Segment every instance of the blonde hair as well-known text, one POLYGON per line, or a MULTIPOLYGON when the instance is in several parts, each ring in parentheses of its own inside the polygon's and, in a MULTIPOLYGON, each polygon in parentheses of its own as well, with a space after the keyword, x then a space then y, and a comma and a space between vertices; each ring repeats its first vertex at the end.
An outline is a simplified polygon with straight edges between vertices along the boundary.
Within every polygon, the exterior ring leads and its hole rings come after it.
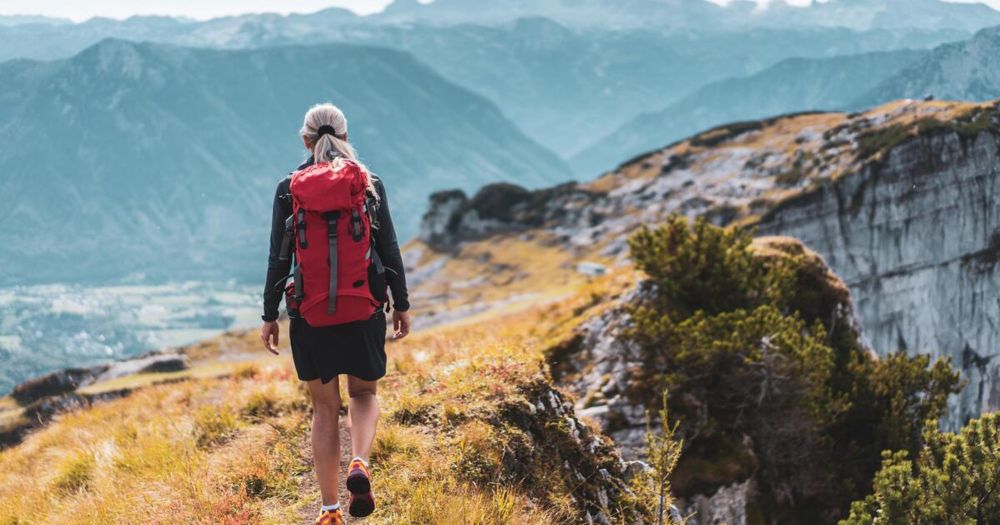
POLYGON ((301 137, 311 143, 314 162, 329 162, 336 168, 346 161, 350 161, 358 165, 366 175, 369 193, 378 200, 378 193, 374 187, 373 178, 367 168, 359 161, 355 148, 347 141, 348 135, 348 122, 343 112, 336 106, 330 103, 316 104, 309 109, 304 118, 303 126, 300 131, 301 137), (320 136, 319 129, 324 126, 329 126, 334 129, 335 135, 327 134, 320 136))

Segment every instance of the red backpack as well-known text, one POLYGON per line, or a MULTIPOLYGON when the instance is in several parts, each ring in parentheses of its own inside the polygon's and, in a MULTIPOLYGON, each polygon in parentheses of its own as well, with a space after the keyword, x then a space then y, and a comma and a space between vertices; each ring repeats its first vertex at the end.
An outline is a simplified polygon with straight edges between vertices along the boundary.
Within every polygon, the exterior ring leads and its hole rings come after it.
POLYGON ((344 161, 336 169, 329 163, 317 163, 292 174, 290 188, 293 210, 289 225, 295 244, 295 265, 289 303, 310 326, 319 327, 337 325, 369 319, 382 304, 373 296, 369 281, 369 267, 373 265, 373 247, 367 197, 368 175, 356 162, 344 161))

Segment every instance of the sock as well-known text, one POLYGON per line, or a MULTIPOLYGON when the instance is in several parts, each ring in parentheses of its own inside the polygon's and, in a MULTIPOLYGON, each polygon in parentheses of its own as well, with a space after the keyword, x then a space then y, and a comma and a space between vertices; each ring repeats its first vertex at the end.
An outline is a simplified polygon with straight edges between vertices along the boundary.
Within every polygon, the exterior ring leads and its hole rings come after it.
POLYGON ((370 467, 367 461, 360 457, 355 457, 352 459, 352 463, 354 461, 361 461, 366 468, 370 467))
POLYGON ((340 508, 340 506, 339 502, 332 505, 325 505, 321 506, 321 513, 327 512, 330 511, 334 511, 340 508))

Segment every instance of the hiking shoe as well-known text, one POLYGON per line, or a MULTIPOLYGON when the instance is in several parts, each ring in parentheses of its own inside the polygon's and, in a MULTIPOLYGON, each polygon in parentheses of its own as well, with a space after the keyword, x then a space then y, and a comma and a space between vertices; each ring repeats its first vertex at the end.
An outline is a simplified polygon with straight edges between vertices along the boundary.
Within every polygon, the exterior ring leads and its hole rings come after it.
POLYGON ((363 518, 368 516, 374 512, 375 508, 375 504, 373 495, 370 491, 363 494, 351 494, 348 509, 349 513, 352 517, 363 518))
POLYGON ((354 459, 349 466, 348 473, 345 484, 349 492, 353 495, 363 495, 371 492, 371 476, 369 471, 364 462, 359 459, 354 459))
POLYGON ((322 512, 315 522, 315 525, 344 525, 345 523, 343 513, 341 507, 335 510, 322 512))

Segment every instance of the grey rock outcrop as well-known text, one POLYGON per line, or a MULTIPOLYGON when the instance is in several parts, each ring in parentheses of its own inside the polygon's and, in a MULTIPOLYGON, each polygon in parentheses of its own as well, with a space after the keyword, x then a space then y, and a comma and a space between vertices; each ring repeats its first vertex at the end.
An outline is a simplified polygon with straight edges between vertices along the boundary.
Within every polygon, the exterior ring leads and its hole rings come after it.
MULTIPOLYGON (((1000 277, 995 268, 1000 259, 1000 112, 996 103, 974 104, 939 101, 922 102, 906 100, 861 113, 808 113, 722 126, 630 161, 592 183, 520 193, 499 209, 509 210, 487 228, 469 200, 450 214, 454 242, 505 232, 545 228, 567 249, 586 257, 594 252, 623 261, 627 255, 627 234, 642 225, 659 223, 671 213, 706 218, 716 224, 758 224, 761 234, 794 236, 819 253, 849 285, 865 340, 881 355, 896 351, 950 358, 968 384, 962 395, 952 401, 946 424, 951 429, 982 412, 1000 409, 1000 306, 1000 277)), ((592 374, 612 374, 614 364, 594 362, 592 374)), ((481 193, 478 206, 496 200, 491 192, 481 193)))
POLYGON ((575 183, 568 183, 545 189, 531 191, 513 184, 502 183, 484 186, 471 199, 461 190, 444 191, 431 195, 428 211, 423 218, 418 239, 438 249, 449 249, 466 240, 475 240, 498 234, 521 231, 526 229, 552 226, 555 233, 565 239, 602 221, 605 217, 599 206, 604 197, 602 193, 585 188, 575 183))
POLYGON ((747 504, 753 501, 754 491, 754 479, 749 479, 743 482, 720 488, 713 495, 699 495, 680 502, 682 515, 692 516, 691 523, 696 523, 702 525, 747 525, 747 504))
POLYGON ((190 367, 189 359, 184 354, 177 352, 155 352, 150 354, 132 359, 116 362, 106 366, 104 371, 97 377, 95 381, 103 381, 141 373, 165 373, 183 371, 190 367))
MULTIPOLYGON (((566 385, 569 390, 577 394, 577 411, 582 416, 592 418, 613 439, 625 458, 631 460, 641 458, 645 447, 646 413, 643 405, 627 397, 628 383, 636 368, 642 366, 639 350, 624 336, 623 331, 631 324, 631 318, 624 307, 616 306, 586 321, 578 328, 576 336, 552 363, 552 371, 555 379, 566 385)), ((635 301, 637 297, 650 291, 650 284, 644 283, 624 295, 619 302, 624 304, 635 301)))
POLYGON ((75 391, 79 387, 89 385, 103 372, 107 370, 109 365, 100 365, 96 367, 67 369, 55 372, 29 380, 16 386, 10 396, 21 405, 27 405, 47 397, 60 395, 75 391))
POLYGON ((970 384, 953 404, 946 425, 953 429, 982 412, 1000 409, 1000 312, 1000 277, 996 265, 1000 258, 1000 134, 984 132, 968 138, 954 131, 916 138, 891 149, 883 162, 842 178, 816 192, 789 201, 763 218, 761 232, 794 236, 823 255, 827 262, 849 285, 867 337, 878 352, 901 351, 949 358, 970 384))

